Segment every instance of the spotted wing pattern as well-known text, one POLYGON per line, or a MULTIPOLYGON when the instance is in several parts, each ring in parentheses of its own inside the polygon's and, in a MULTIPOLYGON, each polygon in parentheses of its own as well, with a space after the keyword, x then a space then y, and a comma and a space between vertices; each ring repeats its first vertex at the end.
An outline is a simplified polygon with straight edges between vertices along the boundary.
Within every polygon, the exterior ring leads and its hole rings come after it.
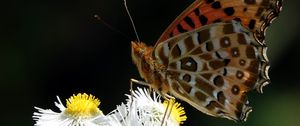
POLYGON ((194 107, 203 112, 209 115, 227 118, 234 120, 245 120, 251 109, 248 105, 246 94, 249 91, 256 88, 261 89, 260 81, 264 81, 268 80, 267 67, 268 62, 265 56, 266 52, 266 47, 262 44, 254 39, 252 32, 245 28, 238 21, 229 21, 231 22, 216 23, 205 26, 202 27, 193 31, 184 33, 158 44, 154 49, 153 55, 158 63, 168 67, 165 72, 168 84, 170 85, 170 93, 176 97, 181 99, 187 102, 194 107))
POLYGON ((281 10, 282 0, 196 0, 193 4, 188 7, 182 14, 177 17, 174 21, 165 31, 161 36, 157 42, 157 44, 164 41, 169 38, 188 31, 191 31, 202 26, 217 22, 234 20, 241 21, 244 26, 254 33, 254 37, 259 41, 263 43, 264 42, 265 30, 274 18, 278 16, 278 15, 281 10))

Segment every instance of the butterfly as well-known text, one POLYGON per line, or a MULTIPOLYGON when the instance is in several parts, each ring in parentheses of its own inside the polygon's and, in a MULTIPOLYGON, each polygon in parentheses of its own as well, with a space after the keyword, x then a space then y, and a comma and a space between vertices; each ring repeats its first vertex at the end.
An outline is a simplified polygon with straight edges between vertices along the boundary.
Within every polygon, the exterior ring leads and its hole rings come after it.
POLYGON ((248 115, 252 110, 247 99, 246 93, 255 89, 262 94, 262 88, 270 82, 268 74, 269 62, 266 53, 267 48, 264 40, 266 29, 277 16, 282 9, 282 0, 196 0, 176 18, 160 37, 154 46, 148 46, 142 42, 131 42, 132 60, 137 67, 140 75, 150 87, 164 96, 169 94, 184 101, 205 114, 237 121, 246 121, 248 115))

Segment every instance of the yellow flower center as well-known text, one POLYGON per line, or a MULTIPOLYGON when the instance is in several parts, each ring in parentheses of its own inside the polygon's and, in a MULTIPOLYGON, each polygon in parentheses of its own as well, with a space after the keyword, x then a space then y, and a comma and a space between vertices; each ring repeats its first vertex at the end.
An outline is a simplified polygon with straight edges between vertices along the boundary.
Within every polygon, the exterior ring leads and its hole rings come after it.
POLYGON ((69 116, 76 118, 88 118, 93 117, 97 115, 102 114, 98 107, 100 104, 100 100, 96 98, 92 95, 88 95, 85 93, 83 94, 79 93, 79 94, 71 96, 69 99, 66 99, 66 103, 67 109, 66 107, 65 113, 69 116))
MULTIPOLYGON (((168 100, 170 101, 165 100, 167 101, 164 101, 163 105, 166 107, 168 106, 168 102, 171 102, 169 103, 169 109, 172 109, 171 112, 171 118, 178 122, 179 124, 183 124, 183 121, 186 121, 187 117, 185 114, 184 107, 180 106, 180 103, 174 101, 176 100, 173 99, 168 100), (172 106, 174 107, 170 108, 172 106)), ((171 110, 167 110, 169 111, 171 110)))

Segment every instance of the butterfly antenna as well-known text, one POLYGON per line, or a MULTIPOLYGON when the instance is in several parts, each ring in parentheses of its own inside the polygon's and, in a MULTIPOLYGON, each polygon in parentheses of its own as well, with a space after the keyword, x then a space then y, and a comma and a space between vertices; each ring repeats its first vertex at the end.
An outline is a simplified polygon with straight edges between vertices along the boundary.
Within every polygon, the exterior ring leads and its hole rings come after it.
POLYGON ((140 41, 140 40, 136 30, 136 28, 131 15, 127 6, 127 2, 128 1, 124 0, 124 5, 127 13, 131 22, 133 28, 138 41, 139 43, 140 41))
POLYGON ((104 20, 103 21, 103 17, 102 19, 99 15, 95 14, 94 17, 96 19, 99 21, 111 30, 121 35, 127 39, 131 40, 132 39, 128 36, 124 34, 124 33, 117 29, 113 27, 104 20))

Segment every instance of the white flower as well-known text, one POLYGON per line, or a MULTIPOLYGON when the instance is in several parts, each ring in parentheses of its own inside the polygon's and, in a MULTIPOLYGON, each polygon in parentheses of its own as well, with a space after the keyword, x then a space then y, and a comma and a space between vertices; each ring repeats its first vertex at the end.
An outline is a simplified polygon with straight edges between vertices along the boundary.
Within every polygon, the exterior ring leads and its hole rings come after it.
POLYGON ((186 119, 185 113, 182 106, 180 108, 180 104, 175 102, 174 100, 170 100, 169 107, 168 111, 166 111, 168 103, 168 100, 163 103, 162 103, 160 95, 159 97, 155 92, 152 93, 152 97, 149 91, 145 89, 138 88, 138 90, 134 91, 133 92, 132 97, 131 95, 127 95, 128 97, 127 102, 128 103, 119 105, 115 110, 111 112, 108 116, 113 119, 121 123, 117 125, 120 126, 160 126, 164 120, 164 125, 171 126, 177 126, 183 123, 186 119), (171 105, 172 107, 173 105, 172 110, 171 109, 171 105), (162 118, 164 118, 165 115, 165 119, 162 118))
POLYGON ((38 107, 34 107, 39 111, 33 113, 33 119, 36 121, 35 126, 114 126, 115 122, 113 122, 108 118, 99 110, 98 106, 100 105, 100 101, 92 95, 82 94, 79 93, 78 95, 74 95, 70 98, 65 101, 67 101, 66 105, 67 107, 64 106, 58 96, 57 95, 58 102, 59 103, 55 102, 55 106, 57 106, 61 112, 55 112, 49 109, 43 109, 38 107))

